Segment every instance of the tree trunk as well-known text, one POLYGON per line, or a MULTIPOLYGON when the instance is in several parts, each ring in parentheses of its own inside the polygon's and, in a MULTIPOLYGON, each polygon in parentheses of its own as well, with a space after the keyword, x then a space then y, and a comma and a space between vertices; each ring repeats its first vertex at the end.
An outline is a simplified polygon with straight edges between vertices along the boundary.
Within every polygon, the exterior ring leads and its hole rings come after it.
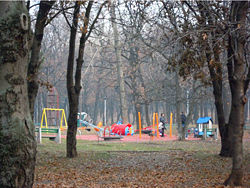
POLYGON ((0 4, 0 27, 1 31, 0 40, 0 52, 1 56, 0 61, 0 128, 0 187, 24 187, 31 188, 34 180, 34 175, 36 155, 36 144, 34 126, 30 113, 27 88, 27 77, 28 57, 30 49, 30 41, 29 28, 30 24, 29 15, 24 2, 10 1, 2 1, 0 4))
POLYGON ((72 158, 77 156, 76 143, 77 122, 78 105, 79 95, 77 97, 77 94, 74 86, 73 75, 74 62, 75 50, 75 43, 77 30, 78 20, 78 16, 80 8, 80 5, 76 2, 75 2, 73 19, 73 23, 71 27, 69 46, 68 66, 67 69, 67 86, 69 105, 68 128, 67 135, 67 157, 72 157, 72 158))
POLYGON ((200 117, 204 117, 203 110, 203 99, 200 99, 200 117))
POLYGON ((130 105, 128 108, 128 122, 131 123, 131 116, 130 116, 132 109, 130 105))
POLYGON ((41 63, 42 63, 39 58, 41 46, 42 41, 44 32, 45 25, 48 18, 48 14, 55 1, 40 1, 40 4, 36 23, 35 28, 35 32, 34 34, 30 62, 28 68, 28 90, 29 102, 30 110, 33 120, 34 112, 34 106, 39 87, 38 78, 38 73, 41 63))
POLYGON ((82 111, 85 112, 89 112, 90 113, 88 110, 87 99, 88 101, 88 93, 87 92, 88 83, 84 83, 87 84, 87 87, 85 84, 84 87, 85 88, 82 95, 82 106, 81 104, 82 108, 82 111))
POLYGON ((228 53, 228 61, 227 65, 228 69, 228 75, 232 98, 231 113, 230 111, 229 123, 232 134, 232 157, 233 164, 231 173, 229 177, 223 184, 233 186, 241 186, 243 178, 243 150, 242 141, 243 137, 244 115, 244 106, 247 100, 246 93, 249 84, 250 76, 250 69, 247 63, 245 56, 245 48, 247 32, 246 31, 246 25, 250 26, 249 23, 246 23, 247 18, 248 2, 246 1, 233 1, 231 5, 230 18, 229 16, 230 26, 229 38, 228 53))
POLYGON ((146 122, 149 127, 151 124, 149 112, 149 103, 147 99, 145 102, 145 112, 146 122))
POLYGON ((176 99, 176 119, 178 127, 178 140, 185 140, 185 136, 183 136, 184 134, 184 130, 181 123, 181 117, 180 119, 181 109, 181 98, 180 93, 181 95, 181 89, 179 83, 179 76, 177 71, 176 70, 175 77, 176 93, 175 95, 176 99))
POLYGON ((77 156, 76 144, 77 144, 76 138, 77 128, 77 118, 79 99, 79 95, 78 95, 73 91, 69 92, 68 91, 69 103, 69 111, 68 122, 67 139, 67 157, 72 158, 77 156))
POLYGON ((232 80, 232 101, 232 105, 229 120, 229 126, 231 126, 230 130, 235 130, 230 132, 232 133, 230 134, 232 143, 232 149, 233 165, 231 174, 229 178, 225 181, 225 185, 238 186, 242 185, 243 171, 243 153, 242 140, 243 136, 244 116, 244 107, 245 103, 244 82, 243 80, 232 80))
POLYGON ((93 119, 93 123, 96 124, 97 122, 98 109, 99 97, 100 92, 98 91, 101 85, 100 81, 102 80, 98 79, 96 92, 95 101, 94 108, 93 119))
POLYGON ((110 112, 111 122, 113 125, 114 121, 114 102, 112 99, 110 102, 110 112))
MULTIPOLYGON (((91 29, 87 35, 90 16, 91 9, 94 1, 89 1, 86 10, 84 17, 84 25, 82 30, 82 34, 80 40, 78 55, 75 72, 74 78, 73 80, 74 65, 75 43, 76 36, 78 25, 78 20, 80 9, 80 4, 77 0, 74 7, 73 22, 71 28, 70 41, 69 52, 67 72, 67 87, 69 102, 69 116, 68 120, 67 143, 67 157, 73 158, 77 156, 76 143, 77 121, 77 117, 79 101, 80 92, 82 87, 81 84, 81 71, 83 62, 83 58, 85 50, 85 44, 89 35, 91 31, 91 29)), ((101 7, 99 11, 100 14, 101 7)))
POLYGON ((137 130, 139 130, 139 121, 138 112, 141 112, 141 106, 138 102, 138 104, 135 104, 135 108, 136 118, 137 130))
POLYGON ((113 32, 114 38, 114 43, 116 56, 117 66, 118 79, 120 92, 119 94, 120 100, 120 107, 121 115, 123 122, 124 123, 128 123, 127 112, 128 111, 126 99, 125 84, 124 80, 124 76, 123 67, 121 59, 121 48, 119 39, 119 35, 116 22, 115 6, 113 3, 115 2, 113 2, 110 8, 110 12, 112 23, 113 32))
MULTIPOLYGON (((211 39, 212 43, 213 44, 209 45, 208 39, 204 40, 203 39, 202 50, 206 52, 205 53, 209 70, 211 80, 212 80, 214 98, 215 100, 215 105, 217 113, 218 123, 220 132, 221 140, 221 147, 220 156, 227 157, 231 156, 231 145, 229 137, 228 127, 225 123, 225 118, 223 105, 222 90, 222 64, 220 61, 220 49, 218 41, 216 37, 216 30, 212 30, 211 33, 211 39), (212 50, 210 46, 213 46, 213 47, 212 50), (214 58, 213 60, 212 56, 213 54, 214 58)), ((200 24, 202 25, 206 24, 208 28, 213 28, 214 23, 215 19, 213 19, 209 13, 204 11, 207 8, 203 5, 210 6, 205 4, 207 3, 205 2, 200 2, 198 1, 197 3, 199 7, 200 12, 202 16, 202 20, 200 20, 200 24), (208 23, 207 25, 207 21, 208 19, 208 23)))
POLYGON ((141 91, 141 94, 143 97, 145 105, 145 116, 147 125, 150 126, 151 124, 149 112, 149 103, 150 105, 148 97, 146 90, 146 85, 144 81, 141 69, 141 66, 139 62, 138 61, 138 56, 139 48, 137 48, 139 47, 135 48, 137 60, 136 62, 137 62, 138 71, 138 75, 141 82, 142 88, 143 86, 143 91, 141 91))

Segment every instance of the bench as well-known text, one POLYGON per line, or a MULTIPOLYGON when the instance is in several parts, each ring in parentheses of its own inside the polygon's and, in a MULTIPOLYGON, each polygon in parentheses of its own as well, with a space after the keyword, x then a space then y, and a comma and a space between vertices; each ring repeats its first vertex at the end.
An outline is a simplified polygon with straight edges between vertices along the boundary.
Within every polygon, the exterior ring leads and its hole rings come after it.
POLYGON ((104 141, 113 140, 119 140, 124 137, 118 136, 112 136, 106 137, 108 136, 104 137, 100 137, 104 139, 104 141))
POLYGON ((218 138, 218 129, 217 128, 213 128, 211 129, 205 129, 206 135, 204 135, 204 138, 209 137, 213 137, 216 141, 218 138))
POLYGON ((36 128, 35 132, 37 132, 37 141, 38 143, 42 143, 42 138, 49 138, 49 139, 54 141, 58 143, 61 143, 61 132, 60 128, 36 128), (45 135, 43 134, 41 133, 45 133, 45 135), (53 134, 55 135, 50 135, 53 134))

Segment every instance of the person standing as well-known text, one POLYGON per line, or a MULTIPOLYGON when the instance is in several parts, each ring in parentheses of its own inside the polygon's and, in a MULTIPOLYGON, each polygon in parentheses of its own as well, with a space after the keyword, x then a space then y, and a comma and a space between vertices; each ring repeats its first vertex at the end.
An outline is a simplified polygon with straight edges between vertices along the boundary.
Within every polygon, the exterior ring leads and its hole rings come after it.
POLYGON ((185 133, 186 129, 185 131, 186 127, 186 117, 184 113, 182 111, 181 116, 182 129, 185 136, 187 139, 187 134, 185 133))
POLYGON ((166 129, 165 125, 166 126, 165 114, 163 113, 161 113, 160 122, 161 124, 162 122, 162 133, 161 137, 164 137, 164 130, 166 129))

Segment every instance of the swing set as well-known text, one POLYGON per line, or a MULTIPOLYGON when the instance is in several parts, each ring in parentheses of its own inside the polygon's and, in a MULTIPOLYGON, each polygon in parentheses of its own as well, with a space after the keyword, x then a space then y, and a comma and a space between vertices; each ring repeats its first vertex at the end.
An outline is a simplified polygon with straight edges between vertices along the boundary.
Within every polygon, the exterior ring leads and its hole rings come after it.
POLYGON ((60 128, 62 129, 63 128, 67 128, 67 124, 66 117, 64 109, 48 108, 44 108, 43 111, 41 121, 41 128, 48 128, 47 112, 55 111, 56 112, 61 112, 60 128), (45 125, 43 125, 43 121, 45 120, 45 125), (63 119, 64 121, 64 127, 63 124, 63 119))

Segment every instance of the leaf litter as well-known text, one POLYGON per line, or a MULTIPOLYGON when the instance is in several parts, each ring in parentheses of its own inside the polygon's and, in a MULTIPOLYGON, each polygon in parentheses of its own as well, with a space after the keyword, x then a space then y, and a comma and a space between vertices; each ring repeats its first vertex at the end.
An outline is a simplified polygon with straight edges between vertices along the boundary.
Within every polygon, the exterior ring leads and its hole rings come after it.
MULTIPOLYGON (((34 187, 66 187, 102 187, 106 188, 119 187, 157 187, 161 188, 170 187, 223 187, 223 182, 228 176, 231 170, 231 158, 223 158, 218 156, 218 149, 221 146, 216 142, 212 144, 218 148, 216 150, 206 149, 210 143, 201 142, 203 149, 196 149, 196 143, 184 143, 187 147, 183 149, 181 146, 178 150, 178 145, 183 145, 183 142, 176 142, 174 147, 166 148, 164 143, 159 145, 165 149, 158 151, 79 151, 78 157, 71 159, 64 157, 66 152, 48 152, 38 151, 37 162, 35 174, 35 180, 34 187)), ((244 179, 245 188, 250 184, 250 171, 249 166, 250 162, 249 143, 245 148, 244 166, 245 170, 244 179)), ((137 149, 140 150, 140 144, 137 149)))

